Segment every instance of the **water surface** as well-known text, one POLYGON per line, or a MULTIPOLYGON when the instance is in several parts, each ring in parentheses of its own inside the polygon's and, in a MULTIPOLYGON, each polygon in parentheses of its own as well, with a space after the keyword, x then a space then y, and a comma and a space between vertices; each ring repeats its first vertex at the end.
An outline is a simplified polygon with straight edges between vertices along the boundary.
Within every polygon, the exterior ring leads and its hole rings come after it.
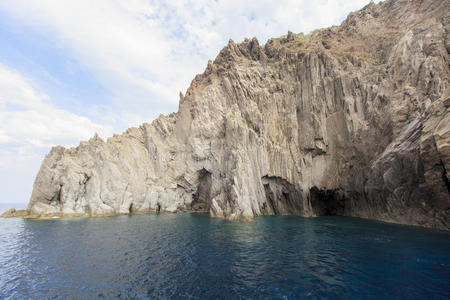
POLYGON ((265 298, 286 299, 357 298, 450 299, 450 233, 344 217, 303 218, 292 216, 259 217, 250 223, 229 222, 221 219, 214 219, 202 214, 150 214, 104 218, 84 218, 49 220, 0 219, 0 298, 79 298, 119 298, 206 299, 217 298, 246 299, 265 298))

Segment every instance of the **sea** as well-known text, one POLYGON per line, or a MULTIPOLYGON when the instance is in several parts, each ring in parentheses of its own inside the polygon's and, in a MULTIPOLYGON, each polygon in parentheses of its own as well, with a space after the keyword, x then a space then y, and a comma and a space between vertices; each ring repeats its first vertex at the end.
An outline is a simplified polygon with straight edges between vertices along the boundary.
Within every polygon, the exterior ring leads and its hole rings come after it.
POLYGON ((404 299, 450 299, 450 232, 390 224, 364 219, 332 216, 309 218, 294 216, 267 216, 255 218, 253 222, 234 222, 210 217, 206 214, 160 214, 131 215, 100 218, 72 218, 40 220, 14 218, 0 219, 0 299, 404 299))

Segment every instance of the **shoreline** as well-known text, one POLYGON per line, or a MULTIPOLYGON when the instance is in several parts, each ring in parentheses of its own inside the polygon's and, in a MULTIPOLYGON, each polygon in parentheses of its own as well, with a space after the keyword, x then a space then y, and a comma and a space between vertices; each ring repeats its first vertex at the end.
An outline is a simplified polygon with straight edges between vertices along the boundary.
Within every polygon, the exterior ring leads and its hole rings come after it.
MULTIPOLYGON (((231 219, 220 216, 211 216, 208 211, 197 211, 189 210, 172 212, 170 211, 161 211, 151 210, 127 213, 119 213, 98 215, 80 214, 60 214, 38 215, 29 214, 28 210, 16 210, 12 208, 0 215, 0 218, 16 218, 40 220, 62 219, 79 218, 105 218, 118 216, 133 215, 158 214, 208 214, 208 216, 212 218, 223 219, 234 222, 238 222, 249 223, 253 222, 255 218, 267 216, 276 216, 276 214, 272 215, 262 215, 256 216, 250 219, 248 218, 235 218, 231 219)), ((417 224, 406 224, 394 221, 395 220, 387 220, 371 218, 360 216, 336 215, 328 215, 330 216, 334 216, 360 219, 396 225, 432 230, 436 230, 444 232, 450 232, 450 229, 440 229, 442 228, 429 227, 417 224)), ((280 216, 295 216, 305 218, 316 218, 322 216, 304 216, 292 214, 283 214, 280 216)))
POLYGON ((79 218, 102 218, 118 216, 127 215, 157 214, 160 213, 178 214, 189 213, 208 213, 208 211, 177 211, 179 212, 162 211, 150 210, 134 212, 124 213, 117 213, 97 215, 85 214, 66 214, 60 213, 44 215, 38 215, 32 214, 27 210, 18 210, 11 208, 6 211, 0 215, 0 218, 13 218, 32 219, 41 220, 56 219, 79 218))

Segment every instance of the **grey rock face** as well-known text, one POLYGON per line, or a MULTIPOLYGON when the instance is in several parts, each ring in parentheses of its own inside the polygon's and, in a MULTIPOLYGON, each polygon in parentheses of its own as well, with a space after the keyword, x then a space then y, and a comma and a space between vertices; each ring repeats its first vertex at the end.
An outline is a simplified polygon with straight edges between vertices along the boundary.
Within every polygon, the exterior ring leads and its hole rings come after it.
POLYGON ((413 1, 388 1, 377 4, 370 4, 360 11, 350 14, 341 26, 316 31, 309 35, 289 33, 286 37, 270 40, 262 47, 255 38, 236 45, 232 40, 208 66, 203 74, 196 76, 186 94, 180 96, 179 111, 103 141, 98 135, 74 148, 54 147, 46 157, 37 176, 28 209, 30 215, 104 215, 135 212, 158 211, 178 212, 189 211, 207 211, 213 216, 231 219, 247 219, 266 214, 293 214, 307 216, 334 214, 363 217, 450 230, 449 172, 450 168, 449 67, 449 2, 433 0, 413 1))

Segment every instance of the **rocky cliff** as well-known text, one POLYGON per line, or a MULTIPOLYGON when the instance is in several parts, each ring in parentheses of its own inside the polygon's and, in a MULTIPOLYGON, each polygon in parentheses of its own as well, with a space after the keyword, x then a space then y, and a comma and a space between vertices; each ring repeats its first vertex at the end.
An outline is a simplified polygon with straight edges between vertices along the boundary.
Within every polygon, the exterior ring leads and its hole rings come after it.
POLYGON ((37 176, 28 209, 30 216, 61 215, 103 215, 155 211, 181 212, 186 211, 205 211, 212 216, 233 219, 250 219, 258 215, 291 214, 304 216, 331 215, 354 216, 450 230, 450 116, 449 62, 450 42, 450 2, 446 0, 389 0, 376 4, 371 3, 358 12, 351 13, 341 25, 315 31, 308 35, 292 33, 260 45, 256 38, 237 44, 231 41, 207 67, 204 73, 196 76, 185 95, 180 94, 179 111, 105 140, 96 136, 74 148, 54 147, 46 157, 37 176))

